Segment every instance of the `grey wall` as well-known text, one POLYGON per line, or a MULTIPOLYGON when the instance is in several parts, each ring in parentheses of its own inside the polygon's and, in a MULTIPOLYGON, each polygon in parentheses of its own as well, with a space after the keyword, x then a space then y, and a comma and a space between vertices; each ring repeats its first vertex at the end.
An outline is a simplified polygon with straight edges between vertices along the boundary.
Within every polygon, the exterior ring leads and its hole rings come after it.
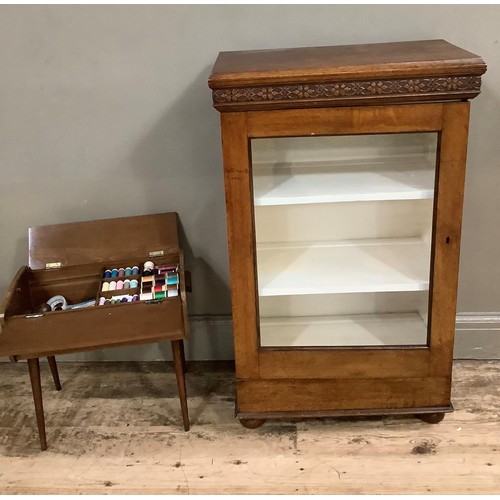
POLYGON ((472 109, 459 290, 459 312, 500 311, 500 217, 498 188, 500 184, 500 83, 499 6, 433 5, 387 5, 353 6, 342 5, 94 6, 0 6, 0 263, 0 294, 4 293, 16 269, 27 262, 27 230, 29 226, 178 210, 189 244, 187 260, 193 274, 195 292, 189 303, 192 315, 224 315, 230 313, 223 185, 218 114, 211 106, 211 96, 206 81, 219 51, 442 38, 482 56, 488 64, 481 95, 472 102, 472 109))

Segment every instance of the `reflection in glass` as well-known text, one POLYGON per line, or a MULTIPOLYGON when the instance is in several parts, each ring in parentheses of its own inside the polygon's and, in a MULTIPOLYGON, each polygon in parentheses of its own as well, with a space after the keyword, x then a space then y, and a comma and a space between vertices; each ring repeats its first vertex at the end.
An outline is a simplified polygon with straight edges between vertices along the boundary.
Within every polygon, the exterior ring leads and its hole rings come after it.
POLYGON ((433 204, 437 134, 391 134, 387 135, 252 139, 252 163, 256 234, 261 346, 269 347, 426 345, 433 204))

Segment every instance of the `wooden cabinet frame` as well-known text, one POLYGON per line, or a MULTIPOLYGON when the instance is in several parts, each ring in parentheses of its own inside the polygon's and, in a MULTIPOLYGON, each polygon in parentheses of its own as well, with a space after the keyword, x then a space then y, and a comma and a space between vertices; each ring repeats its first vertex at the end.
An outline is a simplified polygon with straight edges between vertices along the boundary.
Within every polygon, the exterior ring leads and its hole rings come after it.
POLYGON ((236 414, 245 426, 257 427, 268 417, 415 413, 428 422, 437 423, 452 407, 450 399, 463 196, 470 106, 468 101, 479 94, 482 75, 487 67, 480 57, 440 39, 409 42, 220 53, 209 80, 214 106, 220 112, 226 203, 237 385, 236 414), (429 282, 427 344, 414 346, 312 347, 261 347, 259 335, 260 327, 251 140, 273 138, 406 133, 436 133, 437 140, 429 282))
POLYGON ((262 412, 281 412, 314 409, 328 410, 365 409, 371 404, 374 409, 419 408, 429 407, 443 411, 451 408, 450 397, 452 360, 455 320, 462 209, 469 113, 469 102, 423 104, 225 113, 221 117, 228 235, 232 289, 233 320, 238 386, 238 415, 262 412), (386 133, 405 133, 410 132, 435 132, 439 134, 431 260, 429 337, 427 347, 345 348, 260 348, 255 237, 250 140, 255 138, 386 133))

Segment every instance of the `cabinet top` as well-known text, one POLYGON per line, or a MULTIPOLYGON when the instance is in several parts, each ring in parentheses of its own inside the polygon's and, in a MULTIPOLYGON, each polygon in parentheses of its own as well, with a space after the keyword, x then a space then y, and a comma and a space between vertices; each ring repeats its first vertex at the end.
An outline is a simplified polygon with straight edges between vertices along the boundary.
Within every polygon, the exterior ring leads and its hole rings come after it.
POLYGON ((486 65, 480 57, 443 40, 416 41, 353 45, 266 50, 223 52, 219 54, 208 83, 213 92, 214 106, 221 111, 233 111, 251 109, 290 107, 328 106, 356 104, 375 104, 374 100, 420 101, 473 98, 480 92, 480 77, 486 70, 486 65))

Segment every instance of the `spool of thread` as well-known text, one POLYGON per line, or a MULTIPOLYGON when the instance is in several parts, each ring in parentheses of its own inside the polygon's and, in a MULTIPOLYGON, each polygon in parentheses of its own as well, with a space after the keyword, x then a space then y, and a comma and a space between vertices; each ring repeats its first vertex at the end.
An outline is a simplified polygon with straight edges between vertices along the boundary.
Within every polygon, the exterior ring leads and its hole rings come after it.
POLYGON ((173 284, 177 284, 179 282, 177 273, 176 275, 170 276, 167 279, 167 285, 173 284))
POLYGON ((167 292, 167 296, 169 297, 173 297, 178 296, 178 290, 176 289, 174 290, 168 290, 167 292))
POLYGON ((105 270, 104 274, 104 278, 108 279, 112 277, 111 276, 112 271, 108 269, 106 270, 105 270))
POLYGON ((114 268, 115 269, 112 269, 111 273, 111 277, 113 278, 118 276, 118 269, 114 268))
POLYGON ((110 283, 108 282, 104 282, 102 283, 102 287, 101 291, 104 292, 109 291, 110 287, 110 283))
POLYGON ((158 292, 164 291, 163 286, 161 285, 155 285, 154 287, 154 291, 155 293, 158 292))
POLYGON ((134 275, 139 274, 139 267, 137 266, 133 266, 131 272, 132 270, 132 274, 134 275))
POLYGON ((100 306, 105 304, 106 300, 105 297, 100 297, 99 302, 99 304, 100 306))
POLYGON ((124 282, 122 280, 118 280, 116 283, 116 290, 122 290, 124 286, 124 282))
POLYGON ((113 281, 109 283, 109 291, 113 291, 116 290, 117 284, 115 281, 113 281))
POLYGON ((125 269, 123 268, 119 268, 118 273, 118 277, 123 277, 125 274, 125 269))
POLYGON ((153 296, 153 294, 151 293, 141 293, 140 296, 140 300, 152 300, 153 296))
POLYGON ((151 261, 146 261, 143 267, 144 271, 148 270, 152 270, 154 267, 154 263, 151 261))
POLYGON ((130 288, 134 288, 138 287, 138 285, 139 283, 137 279, 132 279, 130 282, 130 288))
POLYGON ((170 265, 166 266, 159 266, 157 267, 159 271, 159 272, 163 273, 172 272, 177 272, 177 266, 173 265, 170 265))
POLYGON ((178 285, 176 284, 169 284, 171 285, 167 285, 167 290, 178 290, 178 285))
POLYGON ((139 296, 138 294, 134 294, 131 301, 134 302, 139 301, 139 296))
POLYGON ((129 301, 127 297, 124 297, 121 299, 121 303, 125 303, 129 301))
POLYGON ((129 279, 125 279, 127 280, 124 280, 123 285, 123 289, 129 289, 130 287, 131 281, 129 279))
POLYGON ((148 283, 153 282, 154 278, 153 276, 143 276, 142 281, 143 285, 144 283, 148 283))
POLYGON ((156 292, 155 290, 154 297, 155 299, 159 299, 167 297, 166 296, 166 292, 164 291, 160 291, 156 292))
POLYGON ((155 281, 155 286, 158 285, 162 286, 165 285, 165 278, 156 278, 155 281))
POLYGON ((126 267, 125 270, 125 276, 129 276, 132 275, 132 268, 130 267, 126 267))

